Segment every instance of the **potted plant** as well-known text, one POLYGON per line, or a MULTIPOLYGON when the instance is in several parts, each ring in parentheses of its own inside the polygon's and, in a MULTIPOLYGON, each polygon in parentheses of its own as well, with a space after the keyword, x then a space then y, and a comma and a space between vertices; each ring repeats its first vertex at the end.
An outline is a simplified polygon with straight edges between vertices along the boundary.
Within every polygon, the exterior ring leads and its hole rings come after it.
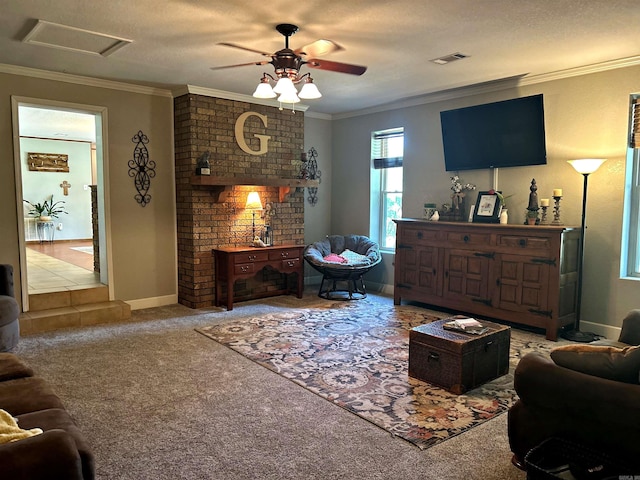
POLYGON ((53 195, 42 203, 33 203, 27 200, 23 200, 32 208, 28 213, 42 221, 49 221, 53 218, 58 218, 60 213, 68 214, 63 205, 66 201, 53 201, 53 195))
POLYGON ((527 209, 526 216, 526 220, 528 225, 536 225, 536 224, 538 220, 538 211, 537 209, 533 210, 527 209))

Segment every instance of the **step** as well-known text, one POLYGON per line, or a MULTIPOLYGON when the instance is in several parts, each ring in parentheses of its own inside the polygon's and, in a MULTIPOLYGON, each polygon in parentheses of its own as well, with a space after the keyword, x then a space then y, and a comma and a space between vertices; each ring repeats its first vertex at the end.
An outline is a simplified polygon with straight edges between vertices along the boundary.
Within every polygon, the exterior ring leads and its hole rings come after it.
POLYGON ((26 335, 52 331, 67 328, 81 327, 121 322, 130 319, 131 315, 130 305, 120 300, 72 305, 25 312, 20 315, 20 327, 21 335, 26 335))
POLYGON ((109 293, 107 285, 99 287, 71 290, 63 290, 54 292, 34 294, 29 295, 29 308, 30 312, 81 305, 105 302, 109 302, 109 293))

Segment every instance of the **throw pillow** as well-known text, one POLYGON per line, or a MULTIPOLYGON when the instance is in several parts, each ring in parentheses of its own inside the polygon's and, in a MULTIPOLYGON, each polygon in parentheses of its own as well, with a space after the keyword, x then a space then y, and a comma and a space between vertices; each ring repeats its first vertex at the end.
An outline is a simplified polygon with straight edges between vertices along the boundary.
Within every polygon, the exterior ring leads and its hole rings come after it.
POLYGON ((371 260, 366 256, 359 254, 348 249, 346 249, 339 255, 348 261, 346 262, 350 265, 367 265, 371 263, 371 260))
POLYGON ((619 348, 608 346, 586 345, 568 345, 554 348, 550 354, 552 359, 556 364, 573 370, 603 378, 635 384, 639 383, 640 361, 640 347, 631 347, 619 348))
POLYGON ((334 253, 332 253, 322 258, 324 261, 330 263, 338 263, 340 264, 344 263, 348 263, 346 259, 334 253))

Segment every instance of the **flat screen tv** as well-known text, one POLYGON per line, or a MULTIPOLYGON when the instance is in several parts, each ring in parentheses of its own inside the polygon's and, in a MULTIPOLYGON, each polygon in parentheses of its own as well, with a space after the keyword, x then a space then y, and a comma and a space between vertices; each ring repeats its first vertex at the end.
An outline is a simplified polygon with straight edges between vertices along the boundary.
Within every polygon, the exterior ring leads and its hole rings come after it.
POLYGON ((544 118, 543 98, 543 94, 440 112, 446 171, 451 171, 546 164, 546 148, 544 118))

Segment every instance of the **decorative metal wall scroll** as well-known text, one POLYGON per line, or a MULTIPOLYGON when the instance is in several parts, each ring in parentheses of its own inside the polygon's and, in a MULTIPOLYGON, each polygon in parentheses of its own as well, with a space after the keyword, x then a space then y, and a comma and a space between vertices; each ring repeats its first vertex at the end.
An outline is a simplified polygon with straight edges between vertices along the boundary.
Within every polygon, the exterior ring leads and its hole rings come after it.
MULTIPOLYGON (((301 156, 302 165, 299 178, 313 180, 318 180, 318 184, 321 182, 321 172, 318 168, 317 159, 318 154, 315 148, 311 147, 306 154, 304 152, 301 156)), ((308 192, 307 201, 313 206, 317 205, 318 199, 317 195, 318 187, 308 187, 308 192)))
POLYGON ((129 160, 129 176, 134 178, 135 187, 138 193, 134 197, 139 204, 144 207, 150 202, 151 198, 148 192, 150 188, 151 178, 155 177, 155 169, 156 165, 154 161, 149 160, 149 154, 146 146, 149 142, 148 138, 141 130, 132 138, 132 142, 136 144, 133 155, 133 160, 129 160))
POLYGON ((64 154, 40 153, 35 153, 29 152, 27 154, 28 170, 33 171, 60 172, 69 172, 68 159, 68 155, 64 154))

